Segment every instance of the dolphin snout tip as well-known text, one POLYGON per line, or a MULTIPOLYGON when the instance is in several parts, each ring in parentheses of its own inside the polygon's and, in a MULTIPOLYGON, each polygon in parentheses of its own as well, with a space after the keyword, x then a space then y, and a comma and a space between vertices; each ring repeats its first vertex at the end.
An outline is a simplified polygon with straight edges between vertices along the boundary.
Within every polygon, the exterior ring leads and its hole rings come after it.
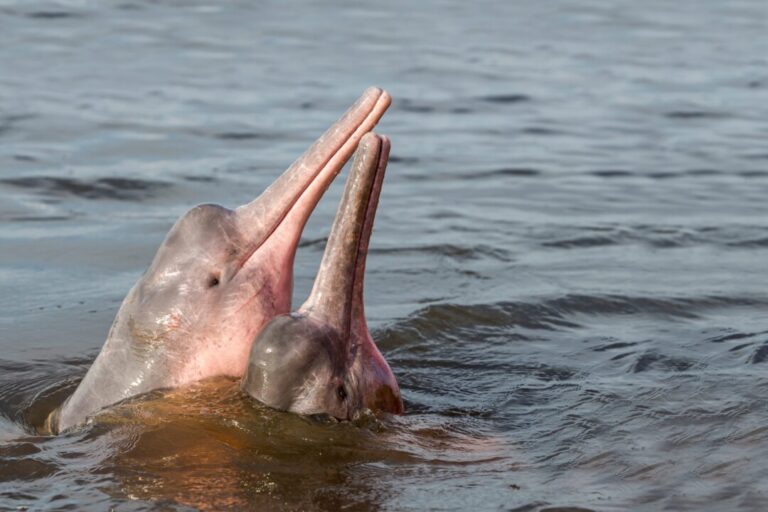
POLYGON ((377 101, 381 103, 387 107, 391 104, 392 99, 390 94, 384 89, 380 87, 376 86, 370 86, 363 92, 363 97, 373 97, 377 98, 377 101))
POLYGON ((358 145, 358 148, 364 152, 365 151, 375 144, 379 144, 381 140, 381 136, 375 132, 371 131, 366 133, 362 136, 358 145))
POLYGON ((362 152, 366 152, 367 150, 376 148, 376 146, 380 146, 383 149, 389 149, 390 145, 390 141, 389 137, 377 133, 373 131, 370 131, 362 136, 358 146, 362 152))

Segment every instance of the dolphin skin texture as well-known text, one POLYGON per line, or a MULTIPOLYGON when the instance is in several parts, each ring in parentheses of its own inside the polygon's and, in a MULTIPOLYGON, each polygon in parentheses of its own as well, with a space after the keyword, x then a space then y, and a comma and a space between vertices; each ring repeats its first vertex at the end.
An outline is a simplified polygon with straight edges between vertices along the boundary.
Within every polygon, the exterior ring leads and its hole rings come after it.
POLYGON ((215 205, 199 205, 180 218, 167 235, 146 272, 128 293, 117 314, 101 351, 74 393, 47 418, 46 430, 55 433, 75 427, 106 407, 129 398, 157 389, 178 387, 213 376, 240 377, 244 374, 253 340, 270 319, 290 311, 295 252, 304 226, 325 191, 352 154, 363 136, 373 128, 391 103, 389 94, 379 88, 370 88, 314 144, 256 199, 233 210, 215 205))
POLYGON ((241 382, 242 390, 262 403, 277 409, 303 414, 328 414, 340 420, 354 420, 362 411, 369 410, 401 414, 404 409, 398 384, 392 371, 373 341, 366 323, 363 300, 363 284, 366 257, 390 148, 388 139, 370 132, 362 138, 354 160, 311 294, 305 303, 294 313, 281 315, 271 320, 258 336, 253 345, 246 374, 241 382))

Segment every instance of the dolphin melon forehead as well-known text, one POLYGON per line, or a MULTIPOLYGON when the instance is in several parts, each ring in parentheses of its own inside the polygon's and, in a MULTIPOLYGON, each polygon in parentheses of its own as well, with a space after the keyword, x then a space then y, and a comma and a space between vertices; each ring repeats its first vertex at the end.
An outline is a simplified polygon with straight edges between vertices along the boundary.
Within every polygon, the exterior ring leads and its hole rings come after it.
POLYGON ((333 360, 340 355, 343 344, 339 342, 338 334, 327 327, 308 318, 294 315, 282 315, 272 320, 262 331, 253 344, 246 373, 241 386, 245 392, 269 406, 285 410, 289 409, 307 385, 312 385, 320 378, 330 378, 334 369, 343 369, 343 362, 333 360))
POLYGON ((230 250, 244 250, 245 241, 238 228, 233 211, 216 204, 202 204, 191 209, 178 220, 172 227, 158 251, 158 255, 165 251, 188 247, 205 248, 212 246, 219 247, 223 241, 230 250))

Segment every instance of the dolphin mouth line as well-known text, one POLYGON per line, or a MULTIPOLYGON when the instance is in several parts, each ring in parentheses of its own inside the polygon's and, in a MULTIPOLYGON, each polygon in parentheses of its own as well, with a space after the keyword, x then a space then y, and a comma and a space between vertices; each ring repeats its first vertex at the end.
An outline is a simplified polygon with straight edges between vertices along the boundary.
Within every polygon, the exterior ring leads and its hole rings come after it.
MULTIPOLYGON (((379 89, 377 98, 365 115, 356 124, 355 128, 328 156, 318 167, 314 175, 288 205, 284 209, 265 235, 241 258, 234 270, 234 276, 245 266, 252 257, 270 238, 280 227, 286 218, 314 183, 323 176, 325 170, 335 157, 349 148, 351 141, 358 143, 362 135, 372 130, 377 121, 391 103, 391 98, 386 91, 379 89), (369 122, 373 119, 373 123, 369 122)), ((345 165, 341 165, 334 175, 338 174, 345 165)), ((329 180, 327 187, 333 180, 329 180)), ((313 207, 317 205, 316 201, 313 207)))
POLYGON ((351 332, 356 315, 354 305, 355 300, 361 301, 359 305, 362 315, 363 301, 362 290, 369 244, 372 232, 374 220, 378 205, 382 181, 382 176, 386 170, 390 142, 386 136, 379 136, 381 141, 375 156, 376 168, 372 177, 368 192, 368 198, 363 219, 363 225, 352 248, 355 252, 353 267, 353 276, 346 300, 346 310, 350 313, 349 318, 345 321, 347 332, 351 332))
POLYGON ((363 287, 367 255, 375 217, 390 152, 389 138, 373 133, 364 136, 357 150, 352 170, 348 178, 310 295, 298 311, 332 325, 339 333, 345 339, 354 331, 365 325, 363 287))

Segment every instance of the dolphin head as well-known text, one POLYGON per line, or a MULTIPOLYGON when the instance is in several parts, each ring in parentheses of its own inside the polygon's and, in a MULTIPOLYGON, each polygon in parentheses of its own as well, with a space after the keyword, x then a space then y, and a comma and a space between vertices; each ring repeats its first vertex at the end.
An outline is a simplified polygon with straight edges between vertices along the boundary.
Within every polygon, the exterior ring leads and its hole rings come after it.
POLYGON ((342 420, 352 419, 366 409, 400 414, 404 411, 397 380, 373 341, 365 319, 363 300, 363 284, 366 256, 390 147, 388 139, 371 133, 364 136, 358 149, 310 297, 294 314, 277 316, 261 332, 253 344, 247 369, 241 385, 245 392, 268 406, 301 414, 328 414, 342 420))
POLYGON ((294 256, 305 223, 326 189, 352 154, 364 134, 371 130, 390 104, 389 94, 377 88, 371 88, 256 200, 232 210, 215 205, 202 205, 192 209, 178 220, 167 235, 148 269, 127 295, 119 310, 102 351, 74 394, 59 411, 58 429, 62 430, 82 421, 89 415, 110 404, 155 389, 179 386, 208 377, 221 375, 239 377, 244 373, 252 341, 267 321, 277 315, 290 312, 294 256))

